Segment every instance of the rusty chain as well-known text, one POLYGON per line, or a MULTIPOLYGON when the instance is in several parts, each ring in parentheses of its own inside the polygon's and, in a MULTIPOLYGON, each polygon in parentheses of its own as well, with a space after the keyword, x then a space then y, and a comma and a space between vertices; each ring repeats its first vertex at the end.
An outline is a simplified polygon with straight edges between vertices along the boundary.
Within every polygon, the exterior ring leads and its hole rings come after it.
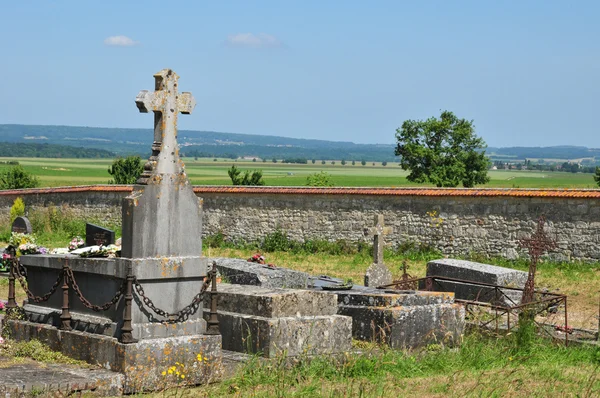
POLYGON ((63 277, 63 272, 62 270, 59 272, 57 280, 51 288, 49 292, 41 296, 36 296, 29 290, 25 276, 22 275, 20 271, 20 264, 18 260, 14 260, 13 267, 13 272, 26 294, 28 299, 36 303, 41 303, 47 301, 55 292, 60 285, 62 281, 63 277))
POLYGON ((133 283, 137 294, 142 300, 144 304, 151 309, 154 313, 167 319, 161 322, 172 323, 176 323, 184 321, 189 318, 189 316, 195 313, 202 302, 204 293, 206 292, 210 285, 210 274, 204 281, 200 291, 193 299, 191 303, 176 313, 169 313, 155 306, 151 299, 146 295, 142 286, 135 277, 133 283))
POLYGON ((85 307, 94 311, 99 312, 105 311, 115 305, 123 294, 124 289, 127 281, 124 281, 113 298, 109 301, 101 305, 95 305, 85 298, 78 285, 74 276, 72 268, 67 268, 67 275, 71 286, 75 292, 79 299, 85 307))

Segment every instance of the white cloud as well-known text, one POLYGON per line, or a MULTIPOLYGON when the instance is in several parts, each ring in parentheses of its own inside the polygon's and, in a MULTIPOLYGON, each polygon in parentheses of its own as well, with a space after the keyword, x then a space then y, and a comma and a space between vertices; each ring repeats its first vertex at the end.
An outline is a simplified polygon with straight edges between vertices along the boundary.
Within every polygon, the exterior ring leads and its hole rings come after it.
POLYGON ((139 43, 126 36, 119 35, 117 36, 111 36, 107 38, 104 40, 104 44, 108 46, 114 46, 127 47, 134 46, 138 44, 139 43))
POLYGON ((265 33, 254 34, 252 33, 239 33, 237 34, 229 35, 226 41, 227 45, 235 47, 260 48, 270 48, 283 47, 283 44, 280 40, 273 36, 265 33))

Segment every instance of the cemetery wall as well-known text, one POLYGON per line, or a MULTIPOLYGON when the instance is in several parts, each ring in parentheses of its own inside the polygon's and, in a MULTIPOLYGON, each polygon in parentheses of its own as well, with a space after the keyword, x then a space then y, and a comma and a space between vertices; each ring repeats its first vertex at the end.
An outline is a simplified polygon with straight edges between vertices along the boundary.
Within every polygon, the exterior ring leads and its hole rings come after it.
MULTIPOLYGON (((259 239, 279 228, 295 240, 312 239, 344 240, 353 241, 366 240, 363 229, 373 225, 375 214, 384 214, 385 224, 393 228, 393 233, 385 238, 393 245, 418 243, 435 247, 450 255, 480 252, 512 258, 520 255, 516 240, 532 232, 540 215, 545 215, 548 221, 547 230, 557 239, 559 246, 557 257, 563 259, 600 260, 600 190, 451 189, 333 188, 218 187, 196 187, 195 191, 204 201, 203 234, 223 233, 230 240, 250 240, 259 239)), ((66 206, 79 216, 115 220, 120 219, 120 200, 131 191, 131 187, 96 186, 0 193, 0 222, 5 225, 11 203, 18 195, 23 198, 29 211, 49 205, 66 206)))

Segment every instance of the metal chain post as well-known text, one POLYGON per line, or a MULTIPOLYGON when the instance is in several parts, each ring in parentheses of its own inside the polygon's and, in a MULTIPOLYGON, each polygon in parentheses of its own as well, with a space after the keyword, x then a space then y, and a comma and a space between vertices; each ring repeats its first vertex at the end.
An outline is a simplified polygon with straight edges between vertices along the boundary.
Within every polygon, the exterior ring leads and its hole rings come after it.
POLYGON ((69 331, 72 330, 71 323, 71 316, 69 310, 69 274, 68 272, 69 268, 68 264, 68 260, 65 258, 63 265, 63 283, 62 288, 63 292, 62 311, 60 318, 61 320, 61 324, 59 328, 61 330, 69 331))
POLYGON ((207 324, 208 325, 206 334, 215 335, 220 333, 219 327, 219 323, 217 313, 217 301, 218 297, 217 286, 217 280, 216 282, 217 274, 216 261, 213 261, 213 267, 209 274, 212 284, 210 295, 211 300, 210 301, 211 308, 210 309, 210 315, 207 324))
POLYGON ((134 277, 131 263, 128 267, 128 273, 126 279, 125 302, 125 306, 123 316, 123 325, 121 328, 121 333, 120 342, 124 344, 130 344, 138 342, 133 338, 132 331, 133 331, 132 322, 132 312, 133 290, 133 285, 134 277))
POLYGON ((17 308, 18 306, 16 302, 15 291, 15 276, 14 272, 16 265, 17 261, 16 256, 16 251, 13 247, 10 252, 11 258, 9 269, 9 276, 8 281, 9 279, 8 294, 8 301, 6 307, 6 311, 9 315, 13 310, 17 308))

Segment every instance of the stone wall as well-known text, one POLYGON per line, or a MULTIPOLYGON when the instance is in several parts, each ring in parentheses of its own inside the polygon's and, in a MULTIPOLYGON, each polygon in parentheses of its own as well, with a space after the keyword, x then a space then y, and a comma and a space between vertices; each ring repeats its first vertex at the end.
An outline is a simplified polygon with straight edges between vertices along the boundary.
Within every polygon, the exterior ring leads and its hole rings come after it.
MULTIPOLYGON (((426 244, 437 248, 449 255, 477 252, 514 258, 520 254, 516 240, 534 231, 538 216, 545 215, 548 221, 546 230, 558 240, 559 249, 555 257, 562 259, 600 260, 600 190, 538 190, 450 189, 286 188, 264 187, 195 187, 196 193, 204 199, 204 235, 222 232, 230 240, 255 240, 280 228, 295 240, 318 239, 358 241, 365 240, 364 228, 373 225, 374 216, 379 213, 384 215, 386 225, 393 227, 393 233, 385 238, 394 246, 411 242, 426 244)), ((120 201, 132 188, 124 186, 95 186, 86 187, 0 192, 0 221, 6 224, 10 205, 17 196, 22 196, 29 210, 50 205, 67 205, 80 216, 94 215, 113 220, 120 218, 120 201)))

